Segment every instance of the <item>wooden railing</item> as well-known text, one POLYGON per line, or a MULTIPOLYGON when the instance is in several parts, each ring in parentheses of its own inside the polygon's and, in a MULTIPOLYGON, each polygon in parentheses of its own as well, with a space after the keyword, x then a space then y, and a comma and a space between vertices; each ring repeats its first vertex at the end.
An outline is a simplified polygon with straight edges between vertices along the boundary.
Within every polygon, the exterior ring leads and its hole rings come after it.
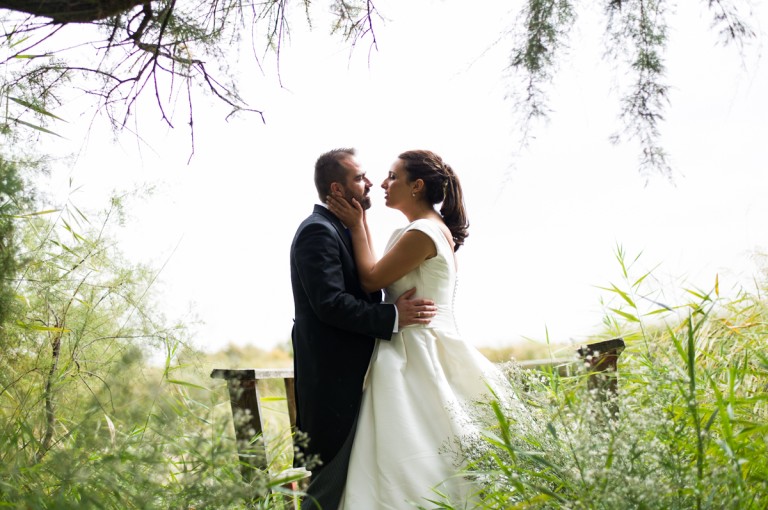
MULTIPOLYGON (((296 410, 294 392, 293 368, 265 369, 248 368, 246 369, 214 369, 211 374, 212 378, 226 380, 229 394, 243 476, 246 481, 252 480, 256 469, 266 470, 268 466, 266 446, 263 441, 264 424, 259 385, 270 379, 282 379, 285 388, 287 408, 291 430, 296 430, 296 410)), ((575 363, 582 363, 588 367, 588 386, 601 400, 609 402, 612 411, 615 415, 615 399, 609 398, 617 393, 617 361, 625 346, 624 339, 618 338, 581 346, 572 358, 564 358, 524 361, 520 363, 524 369, 547 369, 556 370, 562 377, 576 374, 575 363)))
POLYGON ((264 431, 264 423, 259 384, 271 379, 282 379, 284 383, 289 421, 292 433, 296 425, 296 410, 294 388, 294 372, 292 368, 274 369, 214 369, 211 374, 211 378, 227 380, 227 384, 243 476, 249 482, 252 478, 254 468, 263 470, 267 469, 268 465, 266 446, 261 439, 264 431))

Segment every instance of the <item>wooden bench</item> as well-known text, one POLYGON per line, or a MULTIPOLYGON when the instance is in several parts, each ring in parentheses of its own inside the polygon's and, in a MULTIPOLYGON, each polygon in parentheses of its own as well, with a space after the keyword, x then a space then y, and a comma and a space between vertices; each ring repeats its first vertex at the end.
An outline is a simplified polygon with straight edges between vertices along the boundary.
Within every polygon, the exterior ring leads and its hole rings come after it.
MULTIPOLYGON (((247 483, 252 480, 256 469, 263 471, 267 470, 269 465, 266 445, 263 439, 264 424, 259 385, 270 379, 282 379, 286 394, 286 398, 291 434, 296 430, 296 413, 293 372, 293 368, 271 369, 249 369, 214 369, 211 374, 212 378, 226 380, 229 394, 243 478, 247 483)), ((610 406, 615 406, 615 401, 609 397, 617 394, 617 359, 626 346, 622 338, 608 340, 581 346, 572 358, 562 358, 524 361, 519 364, 526 369, 554 370, 564 377, 576 373, 575 364, 582 363, 588 368, 588 386, 602 401, 608 401, 610 406)))

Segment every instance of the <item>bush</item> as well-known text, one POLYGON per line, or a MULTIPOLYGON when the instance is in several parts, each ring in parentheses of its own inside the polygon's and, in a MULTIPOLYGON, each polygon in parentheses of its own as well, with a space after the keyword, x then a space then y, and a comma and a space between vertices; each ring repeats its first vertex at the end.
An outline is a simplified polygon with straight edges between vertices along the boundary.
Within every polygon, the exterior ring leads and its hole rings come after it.
POLYGON ((103 509, 284 508, 284 501, 269 494, 272 483, 265 473, 257 472, 249 484, 242 481, 226 393, 211 392, 202 381, 210 380, 193 367, 181 365, 179 353, 185 350, 186 329, 181 325, 172 325, 155 310, 151 287, 157 276, 155 270, 125 261, 106 234, 111 221, 120 216, 121 203, 117 199, 96 222, 74 209, 65 209, 54 214, 20 216, 20 260, 26 261, 14 290, 20 307, 8 315, 2 329, 4 371, 0 371, 0 507, 24 509, 103 509), (146 360, 149 354, 164 354, 164 363, 155 367, 146 360))
MULTIPOLYGON (((664 509, 760 509, 768 507, 768 359, 764 346, 768 328, 765 298, 743 291, 730 300, 719 296, 718 282, 710 293, 688 290, 694 300, 677 307, 664 306, 642 311, 635 304, 637 295, 650 295, 643 287, 646 277, 632 279, 618 252, 628 289, 610 288, 625 305, 610 312, 611 335, 621 334, 629 345, 620 360, 618 393, 611 402, 602 402, 584 383, 585 372, 567 378, 551 372, 543 379, 528 377, 525 395, 528 417, 505 409, 497 401, 486 405, 497 414, 495 426, 482 438, 464 438, 458 447, 468 461, 464 475, 474 477, 481 487, 476 500, 477 508, 664 509)), ((461 502, 441 501, 440 508, 464 508, 461 502)))

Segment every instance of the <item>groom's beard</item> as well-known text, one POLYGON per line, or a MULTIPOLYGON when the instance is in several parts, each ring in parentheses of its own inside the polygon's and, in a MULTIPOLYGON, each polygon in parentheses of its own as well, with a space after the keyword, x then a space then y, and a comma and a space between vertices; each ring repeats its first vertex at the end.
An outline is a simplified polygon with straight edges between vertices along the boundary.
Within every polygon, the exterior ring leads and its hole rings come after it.
POLYGON ((356 199, 363 209, 363 210, 367 210, 371 207, 372 203, 367 191, 362 196, 357 196, 347 190, 345 194, 346 200, 352 205, 352 198, 356 199))

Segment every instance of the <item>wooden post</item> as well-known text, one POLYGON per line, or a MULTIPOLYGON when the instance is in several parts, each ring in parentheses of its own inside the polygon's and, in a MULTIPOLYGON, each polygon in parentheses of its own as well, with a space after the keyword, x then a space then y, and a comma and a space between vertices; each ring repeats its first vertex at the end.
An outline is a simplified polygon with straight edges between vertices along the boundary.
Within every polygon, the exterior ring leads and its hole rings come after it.
MULTIPOLYGON (((241 464, 241 472, 245 483, 251 483, 257 470, 267 471, 269 465, 266 446, 263 436, 264 431, 261 404, 261 397, 258 386, 260 380, 271 379, 282 379, 285 387, 291 433, 296 431, 296 410, 294 388, 293 369, 214 369, 211 374, 212 378, 226 380, 229 393, 237 443, 238 454, 241 464)), ((289 494, 286 498, 287 508, 298 508, 298 498, 289 494)), ((295 482, 289 482, 283 487, 296 491, 300 486, 295 482)), ((309 476, 308 472, 303 476, 309 476)))
POLYGON ((226 379, 229 394, 239 457, 243 479, 249 484, 253 479, 255 469, 265 470, 267 467, 266 446, 263 440, 262 414, 257 382, 254 369, 231 370, 216 369, 212 371, 211 378, 226 379))
POLYGON ((283 380, 285 386, 290 424, 293 432, 296 424, 296 414, 293 375, 293 369, 214 369, 211 374, 212 378, 226 380, 229 393, 237 443, 238 452, 241 462, 241 468, 244 480, 248 482, 253 481, 254 469, 265 470, 269 467, 265 441, 263 437, 263 418, 258 384, 260 380, 277 378, 283 380))
POLYGON ((588 381, 588 389, 599 401, 607 404, 611 417, 615 418, 618 413, 618 405, 615 398, 618 393, 618 358, 625 348, 625 343, 622 337, 583 346, 578 349, 578 353, 584 361, 589 372, 588 381))

